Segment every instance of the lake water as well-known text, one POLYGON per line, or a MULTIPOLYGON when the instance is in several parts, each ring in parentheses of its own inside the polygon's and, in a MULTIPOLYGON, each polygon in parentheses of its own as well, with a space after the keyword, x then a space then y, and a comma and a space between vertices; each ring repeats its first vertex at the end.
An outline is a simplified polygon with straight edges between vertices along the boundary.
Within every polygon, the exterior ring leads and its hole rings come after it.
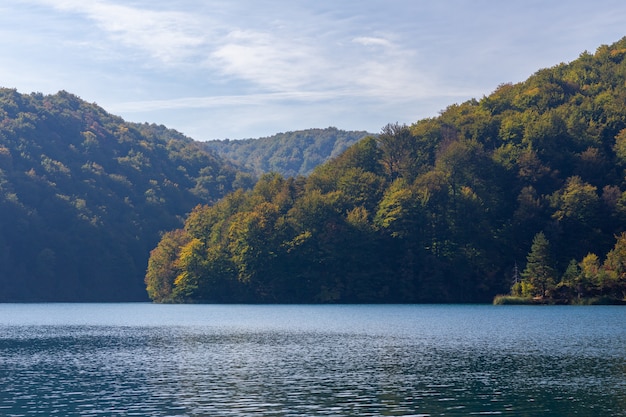
POLYGON ((0 416, 456 416, 479 415, 529 416, 626 416, 626 307, 437 306, 277 306, 112 304, 0 304, 0 416))

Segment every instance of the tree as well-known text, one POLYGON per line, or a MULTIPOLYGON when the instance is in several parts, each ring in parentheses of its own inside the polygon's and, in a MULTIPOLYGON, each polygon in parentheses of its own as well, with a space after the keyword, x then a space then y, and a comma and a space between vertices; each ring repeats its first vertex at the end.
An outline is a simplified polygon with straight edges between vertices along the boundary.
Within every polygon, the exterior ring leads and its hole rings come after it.
POLYGON ((565 298, 570 299, 574 297, 579 298, 583 297, 587 289, 586 281, 584 278, 580 264, 573 258, 569 263, 562 277, 561 281, 558 285, 557 288, 561 298, 565 298))
POLYGON ((581 261, 579 265, 580 267, 580 279, 585 295, 595 295, 599 292, 601 292, 600 288, 602 287, 602 279, 604 275, 601 266, 600 258, 594 253, 588 253, 581 261))
POLYGON ((394 182, 387 190, 384 196, 380 201, 376 215, 374 219, 376 225, 384 230, 393 237, 406 237, 423 238, 424 232, 418 225, 418 219, 420 202, 411 188, 407 186, 406 181, 399 179, 394 182))
POLYGON ((388 124, 382 128, 381 132, 377 138, 377 142, 382 154, 381 162, 387 174, 392 181, 400 177, 407 178, 416 177, 415 171, 422 165, 418 163, 421 159, 422 150, 420 144, 412 134, 408 126, 395 123, 393 124, 388 124))
POLYGON ((617 157, 618 162, 624 166, 626 163, 626 129, 622 129, 615 138, 615 142, 613 146, 613 149, 617 157))
POLYGON ((556 209, 553 217, 560 221, 566 218, 571 219, 584 225, 593 225, 599 207, 600 199, 597 193, 597 187, 587 183, 583 182, 579 176, 574 176, 567 179, 565 187, 557 192, 553 197, 553 204, 556 209))
POLYGON ((554 287, 555 283, 555 271, 552 265, 552 260, 550 252, 550 245, 543 232, 539 232, 534 237, 530 252, 527 257, 527 264, 525 269, 522 274, 523 279, 528 285, 530 294, 525 294, 530 296, 545 298, 554 287))
POLYGON ((613 296, 623 299, 626 299, 626 232, 624 232, 616 238, 616 242, 614 247, 607 255, 603 266, 611 282, 610 288, 613 296))
POLYGON ((206 248, 202 241, 196 238, 193 238, 181 248, 176 263, 181 272, 179 273, 174 282, 175 287, 172 293, 175 298, 180 299, 191 299, 196 298, 196 294, 200 289, 201 282, 203 277, 206 273, 206 248))
POLYGON ((282 277, 280 268, 282 256, 284 252, 282 245, 286 237, 286 224, 276 205, 268 202, 263 202, 255 206, 252 211, 238 213, 233 218, 229 227, 228 236, 228 249, 232 256, 232 261, 238 272, 238 279, 241 283, 251 286, 256 293, 258 300, 267 300, 276 301, 282 290, 276 283, 277 279, 282 277))
POLYGON ((153 300, 157 302, 169 301, 171 298, 175 279, 181 272, 177 260, 180 252, 183 247, 188 244, 191 238, 185 230, 179 229, 164 234, 156 248, 151 251, 147 271, 145 278, 146 287, 149 297, 153 300))
POLYGON ((561 232, 559 240, 554 242, 562 258, 559 260, 577 258, 590 251, 596 251, 603 242, 601 234, 599 218, 601 203, 596 187, 583 181, 579 176, 568 177, 564 186, 550 197, 552 207, 556 210, 551 217, 556 220, 561 232), (576 242, 576 245, 571 245, 571 242, 576 242))

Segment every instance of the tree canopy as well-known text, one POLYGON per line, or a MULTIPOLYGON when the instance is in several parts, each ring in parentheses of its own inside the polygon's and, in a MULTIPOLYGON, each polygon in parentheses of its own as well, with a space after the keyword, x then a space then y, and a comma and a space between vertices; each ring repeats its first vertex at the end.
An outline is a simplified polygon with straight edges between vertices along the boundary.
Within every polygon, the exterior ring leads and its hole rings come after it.
POLYGON ((566 276, 593 281, 599 287, 622 283, 621 246, 611 247, 625 229, 626 211, 625 149, 626 122, 626 38, 610 46, 602 46, 593 54, 585 52, 575 61, 538 71, 522 83, 501 85, 488 96, 449 106, 437 117, 420 120, 409 126, 394 124, 386 125, 377 137, 366 137, 304 178, 270 174, 263 176, 252 190, 234 192, 213 206, 197 206, 177 235, 182 244, 175 249, 165 243, 154 249, 146 281, 149 289, 155 286, 155 280, 171 291, 151 296, 157 301, 354 302, 465 302, 490 301, 496 294, 510 291, 514 265, 521 264, 536 296, 550 297, 566 276), (605 261, 583 258, 591 253, 610 253, 605 261), (600 282, 594 271, 606 271, 605 281, 600 282))
MULTIPOLYGON (((11 89, 0 89, 0 301, 122 301, 147 299, 143 280, 150 249, 159 242, 161 232, 181 227, 184 216, 198 203, 211 204, 232 190, 252 183, 251 176, 236 170, 232 165, 205 151, 194 141, 177 132, 158 125, 129 123, 67 92, 50 95, 35 94, 25 95, 11 89)), ((165 288, 155 288, 156 293, 170 291, 165 288)))
POLYGON ((311 129, 281 133, 272 136, 255 139, 227 140, 214 140, 201 143, 205 148, 214 152, 224 158, 253 171, 258 175, 268 172, 277 172, 285 176, 309 175, 315 167, 340 154, 357 141, 368 135, 366 131, 346 131, 331 127, 324 129, 311 129))

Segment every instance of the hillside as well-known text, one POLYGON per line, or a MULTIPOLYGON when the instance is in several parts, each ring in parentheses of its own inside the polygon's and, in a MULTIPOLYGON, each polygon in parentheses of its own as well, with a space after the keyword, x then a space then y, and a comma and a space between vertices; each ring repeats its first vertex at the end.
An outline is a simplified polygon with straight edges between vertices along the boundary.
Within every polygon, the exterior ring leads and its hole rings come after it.
MULTIPOLYGON (((613 45, 599 47, 594 54, 583 52, 576 61, 540 70, 520 84, 503 84, 489 96, 450 106, 437 117, 418 121, 411 126, 389 125, 377 136, 363 139, 336 158, 317 168, 308 178, 286 178, 278 174, 264 175, 252 191, 233 193, 214 206, 198 207, 186 220, 184 228, 166 234, 152 254, 146 279, 150 296, 156 301, 353 302, 490 302, 494 295, 510 291, 516 267, 548 270, 551 284, 581 295, 576 283, 586 282, 597 294, 626 298, 626 251, 610 250, 626 225, 626 37, 613 45), (609 252, 612 268, 606 276, 597 274, 602 259, 609 252), (581 261, 589 253, 599 254, 587 264, 581 261)), ((542 288, 544 295, 552 289, 542 288)))
POLYGON ((0 301, 126 301, 147 299, 143 282, 149 251, 158 242, 161 231, 180 227, 182 218, 197 204, 213 202, 248 179, 230 165, 204 151, 192 140, 162 126, 129 123, 66 92, 46 96, 39 94, 22 95, 11 89, 0 89, 0 301))
POLYGON ((253 171, 258 175, 269 172, 277 172, 284 176, 309 175, 315 167, 340 154, 369 133, 362 131, 345 131, 330 127, 325 129, 312 129, 282 133, 267 137, 256 139, 228 140, 218 140, 203 142, 204 146, 226 159, 234 162, 253 171))

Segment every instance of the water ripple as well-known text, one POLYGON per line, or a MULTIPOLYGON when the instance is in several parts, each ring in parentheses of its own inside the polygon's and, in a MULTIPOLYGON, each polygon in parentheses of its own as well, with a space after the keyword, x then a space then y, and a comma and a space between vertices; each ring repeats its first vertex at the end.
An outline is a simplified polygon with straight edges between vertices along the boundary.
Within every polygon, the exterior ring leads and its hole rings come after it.
MULTIPOLYGON (((626 330, 613 324, 622 317, 612 315, 591 318, 606 327, 590 326, 587 333, 572 328, 580 317, 574 317, 571 324, 553 318, 554 310, 527 308, 525 323, 543 322, 542 335, 533 327, 510 326, 510 310, 503 310, 505 318, 493 314, 491 308, 448 309, 444 307, 419 308, 373 306, 323 310, 316 307, 270 308, 266 306, 256 310, 257 319, 253 319, 246 306, 239 321, 217 320, 202 324, 181 317, 176 326, 170 318, 161 326, 164 309, 157 308, 154 320, 126 325, 118 323, 31 323, 0 324, 0 415, 121 416, 368 416, 563 415, 626 415, 626 330), (380 318, 393 313, 393 326, 383 326, 380 318), (483 324, 468 326, 468 316, 483 324), (570 325, 570 336, 557 326, 570 325), (294 324, 294 315, 303 322, 294 324)), ((230 307, 231 316, 238 315, 237 306, 230 307)), ((207 311, 205 306, 197 306, 198 315, 207 311)), ((186 307, 180 311, 195 311, 186 307)))

